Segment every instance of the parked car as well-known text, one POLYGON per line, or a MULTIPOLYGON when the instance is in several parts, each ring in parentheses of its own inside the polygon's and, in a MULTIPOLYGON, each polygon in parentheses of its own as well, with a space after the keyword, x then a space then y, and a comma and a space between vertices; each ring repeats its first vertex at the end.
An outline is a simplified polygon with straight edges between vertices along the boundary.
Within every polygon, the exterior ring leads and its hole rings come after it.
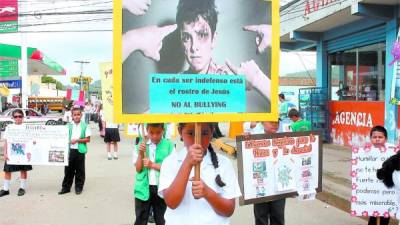
POLYGON ((14 108, 7 110, 0 114, 0 131, 4 131, 6 126, 13 123, 12 112, 17 109, 19 109, 23 111, 24 115, 24 123, 30 123, 48 125, 59 125, 63 124, 62 120, 62 116, 57 114, 53 115, 48 115, 44 116, 40 113, 32 109, 22 108, 14 108))

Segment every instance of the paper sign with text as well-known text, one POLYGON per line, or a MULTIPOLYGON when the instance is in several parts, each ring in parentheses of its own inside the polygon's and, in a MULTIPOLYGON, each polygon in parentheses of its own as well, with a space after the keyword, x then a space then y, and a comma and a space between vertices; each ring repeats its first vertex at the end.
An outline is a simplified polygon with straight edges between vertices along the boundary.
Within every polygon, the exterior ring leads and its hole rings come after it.
POLYGON ((321 151, 322 147, 321 136, 320 132, 293 132, 289 133, 265 134, 259 134, 247 136, 237 136, 238 156, 238 164, 239 182, 243 195, 240 200, 240 204, 252 204, 262 202, 266 202, 296 195, 305 195, 300 198, 306 200, 310 193, 314 193, 322 190, 322 159, 321 151))
POLYGON ((243 75, 219 75, 181 74, 151 74, 149 91, 150 95, 150 113, 198 113, 227 112, 246 112, 245 80, 243 75))
POLYGON ((68 128, 65 126, 32 125, 18 125, 12 124, 7 126, 3 137, 7 140, 7 153, 9 160, 6 162, 11 165, 47 165, 64 166, 68 165, 69 142, 68 144, 69 136, 68 128))
POLYGON ((372 144, 368 143, 363 147, 352 147, 352 158, 351 162, 352 166, 351 174, 352 180, 351 211, 351 215, 356 216, 371 216, 376 217, 380 216, 387 217, 394 216, 394 214, 397 210, 395 190, 394 188, 388 189, 377 177, 377 170, 381 168, 384 161, 396 153, 396 147, 387 143, 385 147, 375 148, 372 144))

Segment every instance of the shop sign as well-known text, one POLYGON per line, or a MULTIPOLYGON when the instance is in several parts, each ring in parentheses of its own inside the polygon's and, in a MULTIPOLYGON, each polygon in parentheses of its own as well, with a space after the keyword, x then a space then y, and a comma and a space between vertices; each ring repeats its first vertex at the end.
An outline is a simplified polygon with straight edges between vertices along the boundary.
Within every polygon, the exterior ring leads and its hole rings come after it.
POLYGON ((22 84, 21 80, 2 80, 1 82, 0 80, 0 84, 4 84, 7 88, 12 89, 22 88, 21 87, 21 82, 22 84))
POLYGON ((305 3, 305 7, 304 14, 305 16, 314 12, 318 11, 318 10, 328 6, 329 5, 333 4, 331 3, 339 2, 339 0, 307 0, 305 3))
POLYGON ((18 76, 18 60, 1 60, 0 63, 0 77, 18 76))
POLYGON ((331 134, 332 142, 335 144, 350 146, 362 146, 370 140, 369 136, 371 128, 377 125, 384 125, 384 102, 361 102, 353 101, 355 102, 343 101, 332 101, 329 103, 330 113, 331 134))
POLYGON ((9 0, 5 1, 0 1, 0 33, 17 32, 18 30, 18 0, 9 0))

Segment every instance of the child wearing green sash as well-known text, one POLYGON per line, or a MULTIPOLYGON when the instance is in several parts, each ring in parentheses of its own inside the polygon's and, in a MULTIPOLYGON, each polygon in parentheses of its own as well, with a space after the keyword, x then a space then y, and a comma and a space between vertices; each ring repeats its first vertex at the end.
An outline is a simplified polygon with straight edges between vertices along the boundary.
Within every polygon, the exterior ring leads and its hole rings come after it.
POLYGON ((170 141, 166 139, 163 139, 164 127, 164 123, 155 123, 153 124, 147 124, 147 138, 141 140, 137 148, 138 156, 136 163, 136 171, 134 192, 135 200, 135 212, 136 216, 135 225, 145 225, 148 223, 150 207, 153 207, 156 225, 165 225, 164 214, 166 210, 166 205, 163 199, 158 196, 158 188, 160 169, 163 161, 174 149, 174 144, 170 141))
POLYGON ((87 143, 90 142, 91 131, 87 124, 81 121, 82 113, 81 109, 74 107, 71 111, 73 121, 70 123, 68 123, 69 133, 69 137, 70 149, 69 153, 68 166, 66 166, 64 171, 65 175, 62 184, 62 188, 60 192, 57 193, 60 195, 69 193, 75 176, 75 191, 77 195, 82 193, 85 180, 85 155, 87 151, 87 143))

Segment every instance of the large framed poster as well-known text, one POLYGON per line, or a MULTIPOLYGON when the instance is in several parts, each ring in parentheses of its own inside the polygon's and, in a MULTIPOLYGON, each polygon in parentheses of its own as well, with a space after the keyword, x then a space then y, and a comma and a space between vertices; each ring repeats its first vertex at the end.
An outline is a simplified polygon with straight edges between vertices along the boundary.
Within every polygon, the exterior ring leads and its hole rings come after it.
POLYGON ((320 132, 308 131, 310 132, 297 132, 270 134, 259 134, 247 136, 238 136, 236 140, 237 144, 238 168, 238 172, 239 182, 242 193, 240 200, 240 205, 266 202, 293 196, 299 195, 301 199, 306 200, 315 196, 316 192, 322 191, 322 137, 320 132))
POLYGON ((4 137, 7 141, 7 153, 9 160, 6 162, 11 165, 47 165, 64 166, 68 165, 69 141, 69 135, 68 128, 64 126, 34 125, 25 124, 21 125, 10 124, 6 128, 4 135, 4 137))
POLYGON ((278 120, 277 104, 279 53, 279 1, 241 0, 201 0, 143 1, 143 4, 132 4, 128 1, 115 0, 114 5, 114 54, 113 58, 115 110, 116 121, 128 123, 155 122, 201 122, 278 120))

